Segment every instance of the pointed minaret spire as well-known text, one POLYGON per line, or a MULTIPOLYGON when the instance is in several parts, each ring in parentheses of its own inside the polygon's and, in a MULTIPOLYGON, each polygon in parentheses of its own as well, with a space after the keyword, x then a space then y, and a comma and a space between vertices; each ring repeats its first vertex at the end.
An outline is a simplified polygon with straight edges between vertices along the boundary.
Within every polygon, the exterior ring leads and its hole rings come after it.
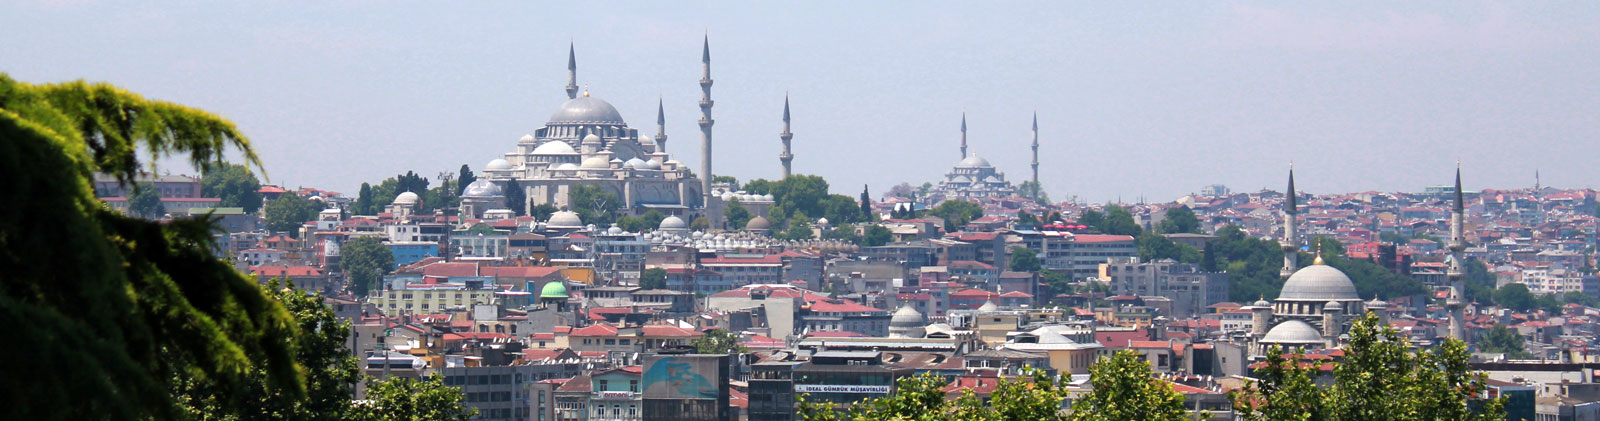
POLYGON ((1286 280, 1298 269, 1299 239, 1297 233, 1297 193, 1294 185, 1293 166, 1292 161, 1290 164, 1288 184, 1285 194, 1286 198, 1283 209, 1285 223, 1284 228, 1284 235, 1280 243, 1284 258, 1283 266, 1279 276, 1286 280))
POLYGON ((1464 251, 1467 247, 1464 232, 1464 195, 1461 182, 1460 165, 1458 161, 1454 189, 1454 205, 1452 211, 1450 230, 1451 238, 1448 244, 1450 259, 1447 269, 1447 275, 1449 282, 1450 295, 1446 302, 1449 319, 1449 332, 1450 338, 1463 341, 1469 341, 1465 331, 1463 311, 1465 305, 1463 283, 1466 272, 1464 257, 1464 251))
POLYGON ((1032 172, 1032 180, 1034 188, 1032 200, 1038 200, 1040 192, 1042 188, 1039 183, 1038 170, 1039 165, 1038 154, 1039 147, 1038 136, 1037 111, 1034 111, 1033 115, 1032 130, 1032 160, 1031 164, 1032 172))
POLYGON ((658 126, 658 131, 655 137, 654 142, 658 153, 666 153, 666 143, 668 136, 665 132, 664 101, 658 97, 658 118, 657 122, 658 126))
POLYGON ((569 74, 569 82, 565 88, 570 100, 571 99, 576 99, 579 87, 576 82, 575 42, 569 44, 569 62, 568 66, 569 74))
POLYGON ((782 142, 782 151, 779 156, 783 169, 782 175, 784 180, 791 176, 791 164, 793 157, 791 150, 791 140, 793 135, 790 129, 790 114, 789 99, 786 92, 782 119, 783 123, 783 128, 780 134, 780 138, 782 142))
POLYGON ((963 109, 961 120, 960 130, 961 134, 960 153, 961 155, 959 159, 965 159, 967 156, 967 124, 965 111, 963 109))
POLYGON ((712 116, 712 108, 714 103, 711 98, 711 88, 713 84, 710 73, 709 37, 707 33, 704 41, 703 60, 703 75, 699 83, 702 89, 703 96, 698 104, 702 111, 702 117, 698 122, 702 132, 702 171, 699 175, 702 183, 703 209, 711 227, 721 227, 721 213, 712 194, 712 181, 714 177, 712 166, 713 153, 712 148, 712 127, 714 123, 712 116))

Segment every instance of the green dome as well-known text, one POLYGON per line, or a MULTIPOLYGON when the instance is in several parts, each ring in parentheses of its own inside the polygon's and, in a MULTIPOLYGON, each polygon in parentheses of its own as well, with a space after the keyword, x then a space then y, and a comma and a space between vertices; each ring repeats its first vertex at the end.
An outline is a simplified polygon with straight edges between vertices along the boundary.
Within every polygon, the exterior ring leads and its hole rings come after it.
POLYGON ((541 298, 553 298, 564 299, 569 298, 569 295, 563 281, 555 281, 548 283, 543 287, 539 296, 541 298))

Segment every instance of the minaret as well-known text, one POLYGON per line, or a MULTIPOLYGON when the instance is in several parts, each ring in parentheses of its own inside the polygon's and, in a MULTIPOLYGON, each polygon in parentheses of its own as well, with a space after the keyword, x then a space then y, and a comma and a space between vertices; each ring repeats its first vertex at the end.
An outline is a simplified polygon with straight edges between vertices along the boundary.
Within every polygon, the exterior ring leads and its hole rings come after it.
POLYGON ((1032 172, 1032 181, 1035 188, 1032 199, 1038 200, 1041 187, 1039 184, 1038 171, 1039 162, 1038 161, 1038 151, 1039 147, 1038 138, 1037 112, 1035 111, 1033 116, 1032 131, 1032 160, 1031 164, 1032 172))
POLYGON ((1299 241, 1297 233, 1297 195, 1294 183, 1292 162, 1290 166, 1288 183, 1283 210, 1285 221, 1283 238, 1280 242, 1284 255, 1283 267, 1280 273, 1280 277, 1286 280, 1298 269, 1298 263, 1299 241))
POLYGON ((1460 175, 1460 168, 1458 162, 1456 172, 1454 198, 1450 227, 1451 237, 1448 246, 1450 253, 1450 263, 1447 270, 1447 274, 1450 284, 1450 294, 1446 304, 1449 316, 1449 334, 1451 338, 1463 341, 1468 341, 1464 326, 1463 309, 1465 305, 1463 298, 1463 279, 1466 273, 1463 253, 1466 247, 1464 228, 1464 197, 1460 175))
POLYGON ((575 99, 577 96, 579 88, 576 84, 575 44, 569 44, 569 62, 568 66, 569 72, 569 82, 565 89, 570 99, 575 99))
POLYGON ((789 178, 791 174, 791 164, 793 157, 791 150, 791 140, 793 135, 790 129, 790 112, 788 96, 786 93, 783 114, 783 128, 780 134, 780 138, 782 142, 782 151, 779 156, 783 169, 782 175, 783 179, 789 178))
POLYGON ((653 142, 656 144, 657 148, 656 152, 661 153, 666 153, 666 145, 667 135, 665 131, 664 105, 659 97, 658 100, 658 131, 653 142))
POLYGON ((704 39, 703 54, 703 75, 699 83, 702 89, 703 96, 698 104, 702 111, 702 118, 698 121, 702 134, 702 171, 700 175, 701 179, 704 199, 704 209, 707 213, 707 219, 711 227, 721 227, 720 216, 713 204, 713 199, 711 187, 714 176, 712 169, 712 127, 714 123, 712 112, 711 88, 713 84, 710 74, 709 35, 704 39))
POLYGON ((967 156, 967 124, 965 114, 965 110, 962 113, 960 129, 961 133, 960 156, 958 159, 965 159, 967 156))

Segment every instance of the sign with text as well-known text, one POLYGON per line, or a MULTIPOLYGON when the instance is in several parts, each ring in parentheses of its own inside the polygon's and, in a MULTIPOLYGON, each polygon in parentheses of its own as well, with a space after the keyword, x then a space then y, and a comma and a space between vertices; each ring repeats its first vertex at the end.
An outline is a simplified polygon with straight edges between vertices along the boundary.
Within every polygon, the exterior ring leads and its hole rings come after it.
POLYGON ((884 385, 794 385, 795 392, 800 393, 863 393, 886 394, 890 393, 890 386, 884 385))

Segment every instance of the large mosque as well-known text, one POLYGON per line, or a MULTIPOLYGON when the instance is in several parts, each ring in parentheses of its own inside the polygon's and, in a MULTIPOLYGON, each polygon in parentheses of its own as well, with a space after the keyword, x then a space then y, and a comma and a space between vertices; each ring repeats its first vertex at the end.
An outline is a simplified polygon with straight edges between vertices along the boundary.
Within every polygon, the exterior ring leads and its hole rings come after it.
MULTIPOLYGON (((928 203, 937 203, 949 199, 961 199, 968 200, 1001 198, 1015 196, 1018 188, 1007 180, 1004 172, 998 170, 986 160, 975 153, 969 154, 967 144, 967 124, 964 112, 961 121, 961 159, 931 190, 927 199, 928 203)), ((1037 115, 1035 114, 1032 126, 1033 137, 1032 148, 1032 181, 1037 185, 1038 179, 1038 130, 1037 115)))

